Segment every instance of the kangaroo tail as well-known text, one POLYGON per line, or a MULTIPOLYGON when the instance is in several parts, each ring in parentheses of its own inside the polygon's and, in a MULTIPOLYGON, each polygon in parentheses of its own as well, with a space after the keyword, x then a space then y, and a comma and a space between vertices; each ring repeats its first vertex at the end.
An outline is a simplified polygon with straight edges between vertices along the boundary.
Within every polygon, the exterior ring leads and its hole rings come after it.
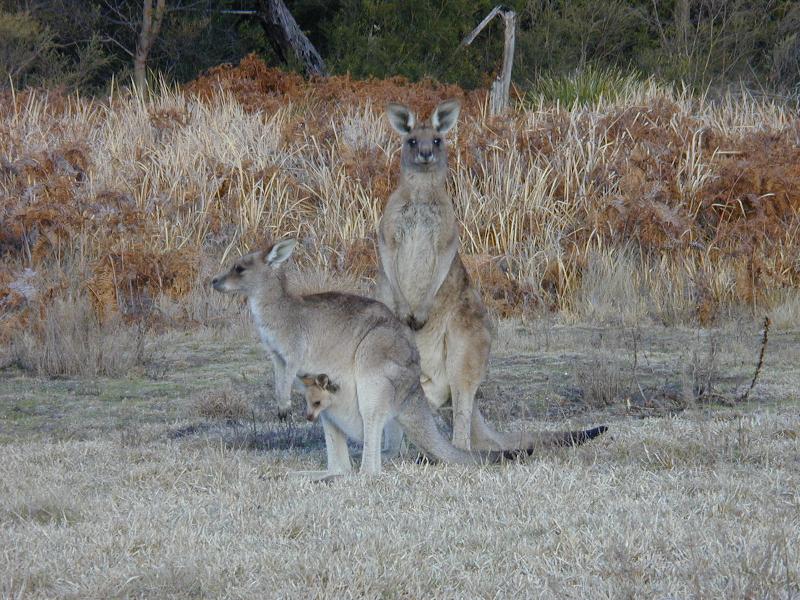
POLYGON ((465 451, 453 446, 437 427, 433 414, 420 388, 412 393, 401 405, 401 409, 397 416, 398 421, 411 441, 425 453, 435 460, 448 463, 473 465, 499 462, 506 458, 512 459, 516 457, 516 453, 491 450, 485 450, 474 452, 465 451))
POLYGON ((530 454, 535 450, 548 448, 580 445, 604 433, 608 429, 605 425, 585 430, 545 432, 510 432, 506 433, 498 432, 488 424, 476 405, 473 409, 472 428, 472 438, 471 442, 473 449, 488 450, 513 453, 520 450, 525 451, 530 454))

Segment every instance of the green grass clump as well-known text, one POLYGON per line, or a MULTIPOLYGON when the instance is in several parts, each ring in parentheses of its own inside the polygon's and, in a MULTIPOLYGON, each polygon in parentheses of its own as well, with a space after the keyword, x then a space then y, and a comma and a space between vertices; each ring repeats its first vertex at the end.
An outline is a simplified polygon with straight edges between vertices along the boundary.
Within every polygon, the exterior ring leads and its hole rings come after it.
POLYGON ((585 106, 595 104, 601 100, 612 101, 636 86, 641 85, 643 79, 634 73, 627 73, 612 67, 600 68, 592 65, 588 65, 568 73, 560 74, 553 73, 540 75, 533 81, 529 95, 532 100, 542 102, 546 104, 558 104, 565 107, 585 106))

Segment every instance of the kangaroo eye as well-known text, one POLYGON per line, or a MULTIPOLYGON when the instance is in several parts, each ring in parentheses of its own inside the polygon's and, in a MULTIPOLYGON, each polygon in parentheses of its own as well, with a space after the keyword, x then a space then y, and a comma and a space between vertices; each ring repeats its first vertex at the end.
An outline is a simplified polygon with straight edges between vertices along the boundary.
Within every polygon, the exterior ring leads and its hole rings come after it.
POLYGON ((244 272, 245 268, 242 266, 237 264, 234 268, 234 272, 237 274, 240 274, 244 272))
POLYGON ((314 401, 312 405, 315 408, 320 406, 321 402, 319 401, 314 401))
POLYGON ((407 142, 410 147, 415 147, 417 143, 417 140, 414 138, 410 138, 407 142))
POLYGON ((433 144, 437 146, 439 146, 440 145, 442 140, 438 137, 433 139, 433 144))

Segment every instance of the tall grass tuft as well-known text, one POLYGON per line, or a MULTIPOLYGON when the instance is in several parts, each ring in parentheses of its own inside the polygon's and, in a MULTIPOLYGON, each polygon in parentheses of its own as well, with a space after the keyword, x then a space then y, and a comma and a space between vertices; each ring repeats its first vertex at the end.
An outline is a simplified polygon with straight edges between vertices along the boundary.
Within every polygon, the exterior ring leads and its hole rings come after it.
POLYGON ((540 74, 532 83, 531 90, 528 95, 535 103, 556 104, 565 108, 572 108, 596 105, 602 100, 614 102, 642 85, 642 78, 635 74, 612 67, 599 67, 589 64, 567 74, 540 74))
POLYGON ((128 373, 143 357, 144 332, 141 328, 124 326, 119 317, 111 317, 103 322, 85 296, 59 297, 48 305, 41 319, 34 322, 28 328, 12 338, 10 349, 11 362, 24 369, 40 375, 53 376, 118 376, 128 373))

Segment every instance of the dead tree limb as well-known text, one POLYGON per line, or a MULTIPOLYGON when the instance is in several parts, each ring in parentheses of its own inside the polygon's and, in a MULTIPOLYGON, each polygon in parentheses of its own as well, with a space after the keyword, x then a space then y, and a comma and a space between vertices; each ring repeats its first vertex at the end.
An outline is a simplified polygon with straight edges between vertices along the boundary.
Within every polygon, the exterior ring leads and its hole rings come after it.
POLYGON ((511 78, 515 45, 516 12, 507 7, 501 5, 495 7, 470 34, 466 36, 459 46, 461 48, 472 43, 477 36, 489 23, 496 15, 500 14, 504 20, 505 28, 503 66, 502 71, 492 84, 490 92, 490 111, 492 116, 502 114, 508 108, 511 78))
POLYGON ((258 16, 270 44, 282 62, 286 63, 289 53, 293 54, 301 63, 307 76, 328 76, 327 69, 321 56, 300 28, 283 1, 284 0, 259 0, 258 16))

